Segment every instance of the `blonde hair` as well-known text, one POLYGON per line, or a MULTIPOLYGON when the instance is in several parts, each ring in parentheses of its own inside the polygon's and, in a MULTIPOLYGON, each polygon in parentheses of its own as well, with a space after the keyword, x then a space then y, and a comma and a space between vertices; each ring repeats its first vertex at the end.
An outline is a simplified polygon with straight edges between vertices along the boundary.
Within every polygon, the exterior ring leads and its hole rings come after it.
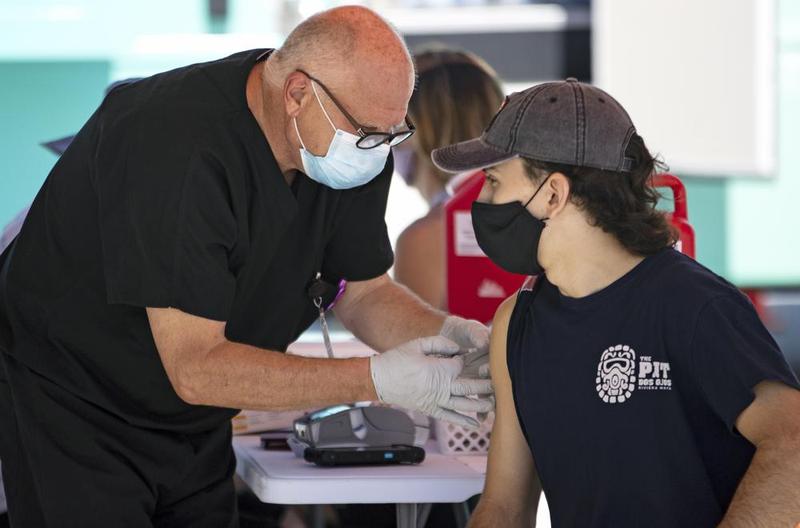
POLYGON ((415 58, 417 69, 417 85, 409 103, 409 115, 416 127, 415 151, 417 162, 425 164, 443 185, 453 176, 436 169, 430 159, 431 152, 437 148, 473 138, 479 136, 499 108, 505 96, 496 73, 482 58, 468 52, 449 49, 434 49, 417 53, 415 58))

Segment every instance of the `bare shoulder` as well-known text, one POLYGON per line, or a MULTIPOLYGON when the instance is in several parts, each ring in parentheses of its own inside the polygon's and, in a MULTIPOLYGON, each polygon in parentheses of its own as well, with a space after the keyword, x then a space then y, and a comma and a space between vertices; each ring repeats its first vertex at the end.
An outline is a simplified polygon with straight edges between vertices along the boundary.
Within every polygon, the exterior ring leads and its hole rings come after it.
POLYGON ((501 325, 507 328, 512 313, 516 305, 517 299, 517 293, 514 294, 505 299, 500 305, 496 311, 493 321, 493 327, 501 325))
POLYGON ((498 308, 495 313, 492 325, 490 341, 490 355, 491 369, 493 377, 496 381, 500 381, 507 376, 506 357, 506 343, 509 324, 510 319, 517 301, 516 293, 503 301, 498 308), (504 376, 500 377, 501 372, 504 376))
MULTIPOLYGON (((503 335, 507 333, 509 322, 518 298, 518 292, 516 292, 504 300, 497 309, 494 317, 492 327, 498 329, 498 334, 501 330, 503 335)), ((537 276, 532 276, 527 278, 520 288, 520 291, 528 290, 532 290, 540 278, 537 276)))
POLYGON ((444 223, 442 215, 429 214, 407 227, 399 237, 395 249, 395 256, 394 277, 397 282, 406 286, 428 303, 435 307, 443 308, 446 304, 446 267, 444 223))
POLYGON ((402 249, 414 251, 414 248, 427 249, 434 247, 443 246, 444 218, 442 214, 434 211, 414 221, 407 227, 403 231, 398 238, 398 252, 402 249))

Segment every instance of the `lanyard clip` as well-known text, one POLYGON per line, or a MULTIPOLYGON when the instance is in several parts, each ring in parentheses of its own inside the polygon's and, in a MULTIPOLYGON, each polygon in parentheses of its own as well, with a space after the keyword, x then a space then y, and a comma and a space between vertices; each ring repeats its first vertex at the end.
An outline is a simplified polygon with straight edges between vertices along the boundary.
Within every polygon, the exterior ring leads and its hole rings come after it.
POLYGON ((318 308, 319 312, 320 325, 322 330, 323 338, 327 354, 330 359, 334 358, 334 354, 330 338, 329 330, 325 315, 325 310, 322 306, 322 297, 318 297, 313 300, 315 306, 318 308))
POLYGON ((329 359, 335 358, 331 342, 329 330, 325 314, 328 307, 323 306, 323 297, 335 292, 335 287, 321 279, 321 273, 318 272, 314 280, 308 288, 308 293, 319 313, 319 318, 325 347, 329 359))

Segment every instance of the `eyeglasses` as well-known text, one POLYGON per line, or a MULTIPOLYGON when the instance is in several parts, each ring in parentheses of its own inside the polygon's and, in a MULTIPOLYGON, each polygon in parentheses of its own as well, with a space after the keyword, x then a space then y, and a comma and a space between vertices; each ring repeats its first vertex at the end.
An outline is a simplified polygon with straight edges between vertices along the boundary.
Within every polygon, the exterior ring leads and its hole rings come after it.
POLYGON ((296 70, 304 74, 312 81, 319 85, 334 104, 341 112, 355 129, 356 133, 360 137, 356 143, 357 147, 363 149, 372 149, 384 144, 391 146, 398 145, 413 135, 415 131, 415 127, 406 114, 404 121, 407 129, 394 132, 377 132, 375 127, 369 127, 359 124, 345 109, 337 100, 326 86, 320 81, 301 69, 296 70))

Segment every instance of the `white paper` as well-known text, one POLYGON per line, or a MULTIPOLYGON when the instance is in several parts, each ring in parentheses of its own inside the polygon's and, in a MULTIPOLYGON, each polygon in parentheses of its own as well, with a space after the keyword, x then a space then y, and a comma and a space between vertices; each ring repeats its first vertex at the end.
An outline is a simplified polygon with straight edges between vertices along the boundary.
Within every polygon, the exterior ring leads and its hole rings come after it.
POLYGON ((468 211, 459 211, 454 213, 454 228, 455 252, 456 256, 484 257, 485 255, 478 245, 472 224, 471 213, 468 211))

